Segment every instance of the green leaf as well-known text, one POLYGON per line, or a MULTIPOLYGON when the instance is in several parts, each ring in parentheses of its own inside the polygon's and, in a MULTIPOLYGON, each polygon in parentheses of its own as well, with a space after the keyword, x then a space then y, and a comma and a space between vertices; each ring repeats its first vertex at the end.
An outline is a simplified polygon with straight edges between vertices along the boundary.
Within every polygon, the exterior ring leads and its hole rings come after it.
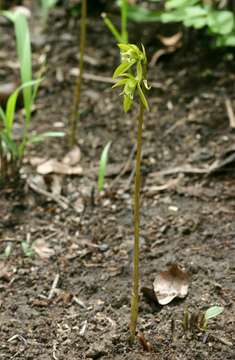
POLYGON ((127 62, 122 62, 116 69, 113 75, 113 79, 115 79, 115 78, 120 76, 126 72, 131 66, 133 66, 136 61, 134 60, 133 60, 129 62, 125 61, 127 62))
POLYGON ((25 83, 16 89, 10 96, 7 102, 6 110, 5 115, 6 121, 5 125, 8 136, 12 137, 11 136, 12 129, 15 113, 15 111, 17 99, 20 91, 25 89, 25 88, 34 86, 35 85, 40 82, 41 82, 41 79, 37 79, 39 80, 33 80, 26 83, 25 83))
POLYGON ((3 122, 5 127, 6 125, 5 126, 6 123, 6 117, 5 113, 0 105, 0 118, 3 122))
POLYGON ((124 95, 123 104, 123 108, 125 112, 128 112, 132 105, 133 101, 134 100, 129 97, 130 96, 124 95))
POLYGON ((21 246, 25 256, 28 257, 32 257, 34 254, 34 252, 32 248, 28 243, 29 242, 23 241, 21 242, 21 246))
POLYGON ((112 87, 113 88, 114 88, 125 85, 128 80, 127 78, 125 79, 121 79, 116 82, 112 87))
POLYGON ((170 9, 183 7, 187 7, 193 5, 194 5, 200 2, 199 0, 170 0, 166 1, 166 9, 170 9))
POLYGON ((57 131, 53 132, 53 131, 51 132, 46 132, 41 134, 37 134, 33 136, 30 137, 30 139, 29 143, 38 143, 44 141, 46 138, 51 137, 64 137, 65 135, 65 133, 63 132, 55 132, 57 131))
POLYGON ((109 150, 111 145, 111 142, 108 142, 104 148, 101 155, 99 167, 98 182, 98 190, 100 193, 103 189, 104 184, 104 180, 106 173, 106 166, 107 166, 109 150))
POLYGON ((222 46, 226 46, 230 47, 228 46, 234 47, 235 45, 235 33, 230 34, 232 35, 222 35, 217 37, 216 42, 216 46, 220 47, 222 46))
POLYGON ((138 90, 138 94, 142 103, 146 109, 149 109, 149 106, 146 98, 141 88, 141 86, 138 82, 137 88, 138 90))
MULTIPOLYGON (((20 64, 21 82, 22 84, 30 82, 32 79, 32 64, 30 33, 27 20, 25 15, 20 12, 13 13, 8 11, 2 13, 14 23, 16 39, 17 54, 20 64)), ((26 115, 26 122, 29 123, 31 115, 32 97, 32 87, 26 87, 23 92, 24 104, 26 115)))
POLYGON ((221 314, 224 310, 224 308, 220 306, 214 306, 207 309, 207 311, 205 313, 205 319, 206 321, 221 314))
POLYGON ((143 75, 143 71, 141 62, 138 62, 137 65, 137 78, 139 82, 142 80, 143 75))
POLYGON ((219 10, 221 11, 211 11, 208 16, 208 25, 211 31, 215 33, 217 33, 223 35, 231 33, 234 27, 234 16, 232 12, 228 11, 223 11, 219 10))
POLYGON ((123 94, 126 96, 130 97, 132 99, 134 98, 135 88, 136 90, 137 83, 136 79, 130 78, 128 78, 126 83, 124 87, 123 94))

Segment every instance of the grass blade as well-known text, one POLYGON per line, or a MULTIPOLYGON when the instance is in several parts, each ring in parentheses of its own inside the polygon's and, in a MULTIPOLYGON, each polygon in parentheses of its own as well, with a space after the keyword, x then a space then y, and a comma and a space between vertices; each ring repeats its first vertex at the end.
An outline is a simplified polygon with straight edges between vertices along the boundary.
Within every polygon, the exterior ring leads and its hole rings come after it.
POLYGON ((108 159, 108 155, 111 144, 111 142, 108 142, 104 148, 101 155, 99 167, 98 182, 98 191, 100 192, 103 190, 105 174, 106 174, 106 168, 108 159))

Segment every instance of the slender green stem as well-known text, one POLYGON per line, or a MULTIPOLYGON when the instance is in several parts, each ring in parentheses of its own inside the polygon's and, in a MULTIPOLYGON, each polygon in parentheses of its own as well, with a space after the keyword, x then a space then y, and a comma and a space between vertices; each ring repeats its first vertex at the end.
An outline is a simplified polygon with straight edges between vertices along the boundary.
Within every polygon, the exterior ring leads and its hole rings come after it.
POLYGON ((80 33, 80 52, 79 69, 79 73, 75 89, 74 95, 73 110, 70 121, 69 126, 69 136, 68 140, 71 147, 75 145, 77 136, 77 129, 78 121, 80 116, 79 111, 81 95, 81 89, 83 77, 84 63, 84 56, 86 36, 87 16, 87 0, 82 0, 81 14, 80 33))
POLYGON ((138 316, 139 300, 139 237, 140 215, 140 198, 141 176, 141 159, 142 137, 143 124, 144 112, 144 106, 141 101, 138 118, 137 143, 136 163, 135 170, 135 179, 134 192, 133 211, 134 233, 134 254, 132 282, 132 287, 131 310, 130 328, 131 338, 131 342, 133 342, 135 337, 138 316))
POLYGON ((123 39, 121 34, 119 32, 116 27, 112 22, 107 16, 106 13, 102 13, 102 17, 103 19, 105 24, 113 35, 117 42, 119 43, 123 43, 123 39))
POLYGON ((127 24, 127 11, 128 13, 127 4, 127 0, 122 0, 121 9, 121 34, 122 42, 126 44, 128 43, 128 39, 127 24))

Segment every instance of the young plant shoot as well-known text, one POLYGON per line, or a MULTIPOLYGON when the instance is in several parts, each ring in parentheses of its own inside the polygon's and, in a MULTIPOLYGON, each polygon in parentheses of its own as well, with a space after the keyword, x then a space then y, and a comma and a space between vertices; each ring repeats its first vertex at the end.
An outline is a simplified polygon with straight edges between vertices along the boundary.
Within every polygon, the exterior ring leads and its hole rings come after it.
POLYGON ((100 159, 98 177, 98 191, 101 192, 103 191, 104 185, 104 181, 106 173, 106 170, 108 159, 109 150, 111 145, 111 142, 108 142, 104 148, 101 155, 100 159))
MULTIPOLYGON (((20 68, 21 85, 14 91, 12 93, 7 100, 6 109, 0 108, 0 178, 5 180, 8 176, 17 177, 24 155, 26 146, 30 143, 38 141, 38 134, 36 137, 30 136, 29 132, 31 121, 32 110, 35 100, 40 82, 42 81, 41 72, 36 80, 32 80, 32 57, 30 35, 29 27, 25 15, 20 12, 3 11, 2 14, 14 23, 16 39, 16 47, 20 68), (23 94, 24 118, 23 125, 21 140, 15 141, 13 128, 16 112, 16 102, 21 91, 23 94)), ((49 132, 40 135, 43 139, 50 136, 63 136, 63 133, 55 132, 49 132)))
POLYGON ((126 0, 120 0, 119 3, 120 3, 121 13, 121 28, 120 32, 109 18, 108 18, 106 13, 102 13, 102 16, 105 24, 113 35, 117 42, 125 44, 129 43, 128 42, 128 38, 127 23, 128 5, 128 1, 126 0))
POLYGON ((74 95, 73 108, 69 124, 69 128, 68 141, 70 147, 72 147, 76 144, 77 134, 77 126, 80 115, 79 112, 81 96, 81 88, 83 79, 84 61, 84 56, 86 37, 87 15, 87 0, 82 0, 81 8, 80 31, 80 51, 79 68, 79 72, 75 88, 74 95))
POLYGON ((135 172, 134 197, 133 202, 134 243, 133 275, 132 282, 132 296, 131 300, 130 337, 131 342, 134 341, 138 316, 139 298, 139 237, 140 215, 140 198, 141 176, 141 159, 142 135, 144 116, 144 111, 149 108, 147 100, 145 96, 145 90, 149 90, 146 79, 147 65, 147 60, 145 50, 143 44, 141 51, 136 45, 130 44, 119 44, 121 59, 121 63, 114 72, 113 77, 114 79, 119 78, 113 87, 123 86, 123 90, 121 94, 123 97, 123 108, 125 112, 129 111, 133 104, 135 95, 136 92, 137 94, 139 105, 139 111, 137 119, 137 144, 135 172))

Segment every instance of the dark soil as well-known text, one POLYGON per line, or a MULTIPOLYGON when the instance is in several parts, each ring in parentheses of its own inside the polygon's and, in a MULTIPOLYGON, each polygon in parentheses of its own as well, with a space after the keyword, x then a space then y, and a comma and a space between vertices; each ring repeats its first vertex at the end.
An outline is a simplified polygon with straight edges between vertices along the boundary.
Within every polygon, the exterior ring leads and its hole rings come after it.
MULTIPOLYGON (((0 273, 0 359, 48 360, 77 359, 132 360, 136 359, 185 360, 197 359, 222 360, 234 359, 234 302, 233 283, 234 277, 235 201, 235 172, 234 163, 210 175, 179 172, 163 176, 158 172, 189 164, 196 169, 211 164, 226 150, 234 145, 235 133, 231 131, 225 107, 226 97, 235 105, 235 79, 233 54, 206 48, 204 41, 189 33, 187 44, 173 53, 161 57, 157 65, 149 70, 149 79, 155 84, 149 95, 151 110, 146 116, 144 135, 141 222, 141 287, 151 287, 156 274, 175 262, 185 268, 190 275, 189 295, 183 300, 176 300, 165 306, 158 305, 141 294, 138 329, 152 346, 152 352, 145 351, 139 340, 131 347, 128 342, 128 326, 130 309, 132 244, 133 240, 131 198, 133 160, 125 174, 116 178, 129 159, 134 144, 135 112, 125 115, 122 110, 121 100, 109 83, 86 80, 83 86, 81 120, 79 124, 79 144, 82 153, 81 164, 84 170, 84 176, 63 176, 62 193, 72 206, 64 209, 57 203, 30 189, 25 180, 15 189, 10 185, 2 189, 0 196, 0 251, 2 255, 0 273), (223 306, 225 311, 217 318, 210 320, 207 333, 197 331, 184 334, 182 326, 183 313, 186 306, 191 312, 203 311, 215 304, 223 306), (97 196, 96 187, 97 166, 102 149, 110 139, 112 144, 110 152, 106 190, 102 196, 97 196), (42 238, 54 254, 46 259, 35 254, 27 257, 20 246, 26 239, 32 244, 42 238), (58 281, 56 289, 49 300, 49 294, 56 276, 58 281), (4 261, 4 252, 10 243, 11 255, 4 261)), ((40 54, 47 52, 48 68, 40 92, 33 118, 32 130, 40 132, 51 130, 65 130, 71 111, 74 81, 71 70, 77 66, 78 23, 76 19, 67 20, 58 10, 50 19, 47 33, 39 36, 39 28, 34 24, 33 44, 35 65, 40 54)), ((87 48, 86 52, 94 61, 85 61, 86 72, 110 78, 114 68, 118 63, 118 51, 112 38, 99 18, 89 18, 87 48)), ((36 168, 30 165, 30 159, 36 156, 61 159, 67 153, 66 140, 54 139, 29 148, 22 173, 23 178, 36 177, 36 168)), ((13 36, 7 25, 1 25, 1 82, 12 79, 18 71, 11 66, 15 59, 13 36)), ((160 47, 156 35, 159 29, 144 25, 141 29, 139 25, 130 29, 131 41, 144 42, 150 55, 160 47)), ((47 184, 51 183, 51 177, 47 177, 47 184)))

